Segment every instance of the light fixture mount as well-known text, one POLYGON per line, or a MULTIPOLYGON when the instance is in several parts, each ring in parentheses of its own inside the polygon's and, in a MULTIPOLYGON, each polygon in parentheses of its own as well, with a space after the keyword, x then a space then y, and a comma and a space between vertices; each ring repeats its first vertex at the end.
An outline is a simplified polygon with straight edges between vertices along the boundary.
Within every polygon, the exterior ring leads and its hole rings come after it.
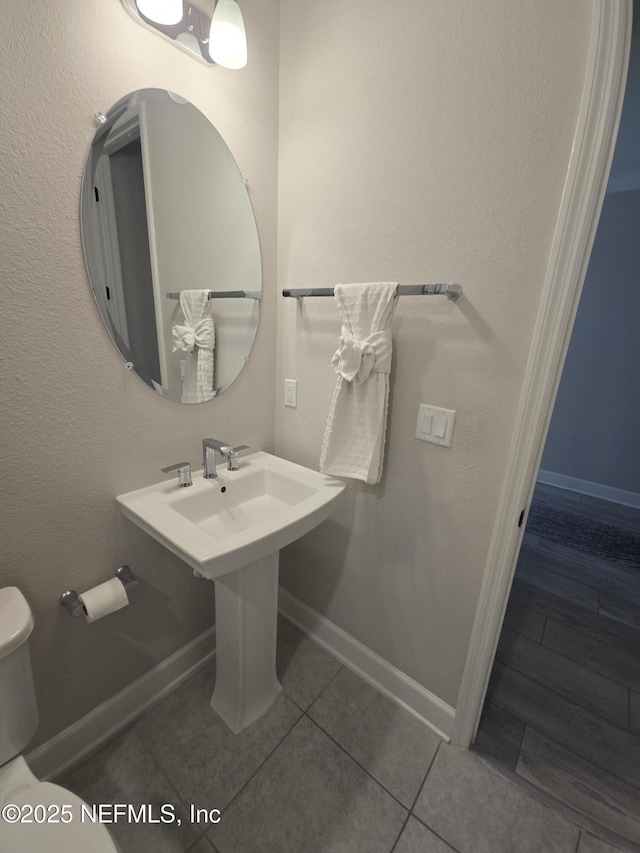
POLYGON ((186 0, 121 0, 122 4, 137 22, 168 39, 195 58, 208 64, 218 65, 235 70, 245 67, 247 58, 246 37, 242 15, 236 0, 195 0, 191 3, 186 0))

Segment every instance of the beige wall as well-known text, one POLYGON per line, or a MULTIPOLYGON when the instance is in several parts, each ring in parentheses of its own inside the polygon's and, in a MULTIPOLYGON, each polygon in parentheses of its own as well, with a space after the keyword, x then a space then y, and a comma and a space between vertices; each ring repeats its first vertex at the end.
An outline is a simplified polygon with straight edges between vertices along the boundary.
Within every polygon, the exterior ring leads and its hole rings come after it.
POLYGON ((275 350, 275 266, 277 134, 278 0, 242 0, 250 47, 250 65, 240 73, 202 65, 135 23, 118 0, 72 0, 61 5, 39 0, 3 0, 0 60, 0 353, 2 360, 1 462, 2 478, 0 585, 17 584, 26 594, 36 617, 32 651, 42 724, 33 746, 67 726, 207 628, 213 621, 213 589, 165 550, 118 516, 113 496, 158 480, 160 467, 185 458, 198 464, 201 438, 208 435, 269 450, 273 443, 273 381, 275 350), (94 130, 93 113, 106 110, 127 91, 150 86, 169 88, 187 97, 214 122, 248 178, 263 251, 265 297, 262 320, 250 362, 234 385, 213 403, 184 407, 159 398, 125 369, 101 322, 87 282, 79 235, 80 180, 94 130), (58 606, 58 596, 69 586, 80 591, 106 579, 126 560, 143 581, 131 595, 132 606, 94 625, 72 619, 58 606))
MULTIPOLYGON (((248 69, 238 73, 201 66, 131 20, 118 0, 70 0, 61 10, 42 0, 4 0, 0 64, 0 324, 3 390, 0 585, 18 584, 37 616, 32 646, 42 723, 35 745, 74 721, 212 624, 213 594, 185 566, 118 516, 113 495, 155 481, 160 467, 185 457, 198 462, 200 438, 211 435, 271 450, 273 442, 276 311, 276 210, 279 203, 279 287, 390 279, 410 283, 457 280, 466 290, 458 305, 439 297, 401 299, 394 323, 395 353, 385 478, 378 487, 353 486, 344 513, 282 554, 284 586, 448 703, 455 705, 495 514, 513 421, 577 115, 591 10, 582 0, 472 3, 467 0, 327 0, 323 4, 282 0, 280 198, 276 197, 277 153, 278 0, 242 0, 251 51, 248 69), (130 89, 160 85, 185 95, 215 123, 249 180, 263 251, 265 295, 262 320, 251 361, 235 385, 209 405, 183 407, 158 398, 123 368, 96 312, 84 272, 78 226, 80 180, 97 110, 105 110, 130 89), (91 626, 62 612, 56 599, 67 586, 81 590, 105 579, 126 560, 142 579, 129 608, 91 626), (413 439, 418 402, 458 409, 456 432, 450 451, 413 439)), ((275 402, 277 449, 285 456, 316 468, 334 377, 329 365, 340 327, 331 300, 279 301, 275 402), (284 377, 298 379, 298 409, 281 407, 284 377)))
MULTIPOLYGON (((423 0, 328 0, 321 4, 281 0, 279 227, 279 286, 330 286, 338 282, 396 280, 406 283, 459 282, 465 297, 456 305, 441 297, 401 297, 392 327, 395 343, 385 477, 379 486, 356 485, 349 491, 346 511, 283 552, 282 583, 291 592, 449 704, 455 706, 507 459, 508 447, 578 113, 592 8, 581 0, 528 2, 423 0), (420 442, 413 437, 419 402, 455 409, 459 413, 451 450, 420 442)), ((307 299, 300 307, 295 300, 279 300, 275 448, 284 456, 316 468, 335 376, 329 364, 340 330, 333 300, 307 299), (282 378, 298 379, 298 409, 282 407, 282 378)))

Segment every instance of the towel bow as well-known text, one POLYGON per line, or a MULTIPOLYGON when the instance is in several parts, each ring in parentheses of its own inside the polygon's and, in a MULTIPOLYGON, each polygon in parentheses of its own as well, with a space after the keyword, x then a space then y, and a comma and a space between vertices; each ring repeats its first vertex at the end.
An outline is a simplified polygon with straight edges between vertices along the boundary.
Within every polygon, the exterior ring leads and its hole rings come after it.
POLYGON ((331 363, 334 371, 348 381, 357 385, 361 384, 367 380, 372 371, 382 373, 390 373, 392 352, 392 343, 391 330, 387 329, 374 333, 361 340, 356 339, 344 327, 339 340, 338 348, 333 357, 331 363))
POLYGON ((192 352, 196 346, 205 349, 207 348, 212 349, 215 344, 215 329, 213 320, 210 318, 204 318, 192 326, 188 324, 182 325, 175 325, 172 329, 172 334, 174 342, 173 351, 180 350, 187 352, 192 352))

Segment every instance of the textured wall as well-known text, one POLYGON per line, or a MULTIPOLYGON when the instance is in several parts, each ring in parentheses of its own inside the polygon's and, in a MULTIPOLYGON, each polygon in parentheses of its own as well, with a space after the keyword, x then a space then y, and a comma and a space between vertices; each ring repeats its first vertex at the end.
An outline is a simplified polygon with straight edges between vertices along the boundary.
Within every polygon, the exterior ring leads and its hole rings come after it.
MULTIPOLYGON (((282 0, 279 201, 279 286, 327 286, 348 281, 460 282, 466 295, 457 305, 439 297, 401 297, 392 327, 395 343, 385 477, 379 486, 356 485, 349 490, 346 511, 286 550, 281 561, 283 585, 290 591, 448 703, 455 706, 507 457, 507 452, 578 113, 592 8, 579 0, 504 3, 433 0, 304 3, 282 0), (451 450, 418 441, 413 436, 420 401, 459 411, 451 450)), ((333 300, 279 301, 276 449, 285 457, 316 467, 335 376, 329 364, 340 330, 333 300), (281 407, 282 377, 298 379, 298 409, 281 407)))
POLYGON ((60 7, 44 0, 3 0, 0 57, 0 301, 0 345, 3 392, 0 451, 2 475, 0 585, 16 584, 24 591, 36 616, 32 652, 42 721, 35 745, 74 721, 213 624, 213 587, 195 579, 185 565, 119 517, 113 496, 160 479, 159 467, 186 458, 198 463, 201 437, 210 435, 262 449, 273 448, 273 377, 275 353, 275 264, 277 132, 278 0, 242 0, 250 46, 250 65, 240 73, 202 65, 134 22, 118 0, 71 0, 60 7), (261 324, 250 362, 232 388, 207 405, 183 406, 161 399, 126 371, 99 318, 87 281, 81 249, 78 211, 83 163, 94 133, 93 112, 104 111, 130 90, 151 86, 169 88, 189 98, 216 125, 248 179, 263 251, 265 297, 261 324), (132 606, 91 626, 68 617, 56 599, 69 586, 81 590, 106 579, 126 560, 144 582, 131 594, 132 606))

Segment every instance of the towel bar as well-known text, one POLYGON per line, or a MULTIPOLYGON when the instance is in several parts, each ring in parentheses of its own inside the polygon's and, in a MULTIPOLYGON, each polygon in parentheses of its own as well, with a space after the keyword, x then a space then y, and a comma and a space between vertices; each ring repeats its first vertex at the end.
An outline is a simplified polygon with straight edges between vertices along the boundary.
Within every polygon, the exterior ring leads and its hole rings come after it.
MULTIPOLYGON (((261 300, 261 293, 257 291, 233 290, 235 291, 208 291, 208 299, 223 298, 249 298, 257 300, 261 300)), ((180 292, 166 292, 166 298, 178 300, 180 297, 180 292)))
MULTIPOLYGON (((462 294, 462 286, 457 284, 440 283, 436 284, 399 285, 399 295, 446 295, 449 300, 456 301, 462 294)), ((285 297, 293 297, 298 299, 309 296, 334 296, 334 288, 311 288, 309 289, 284 289, 281 294, 285 297)))

